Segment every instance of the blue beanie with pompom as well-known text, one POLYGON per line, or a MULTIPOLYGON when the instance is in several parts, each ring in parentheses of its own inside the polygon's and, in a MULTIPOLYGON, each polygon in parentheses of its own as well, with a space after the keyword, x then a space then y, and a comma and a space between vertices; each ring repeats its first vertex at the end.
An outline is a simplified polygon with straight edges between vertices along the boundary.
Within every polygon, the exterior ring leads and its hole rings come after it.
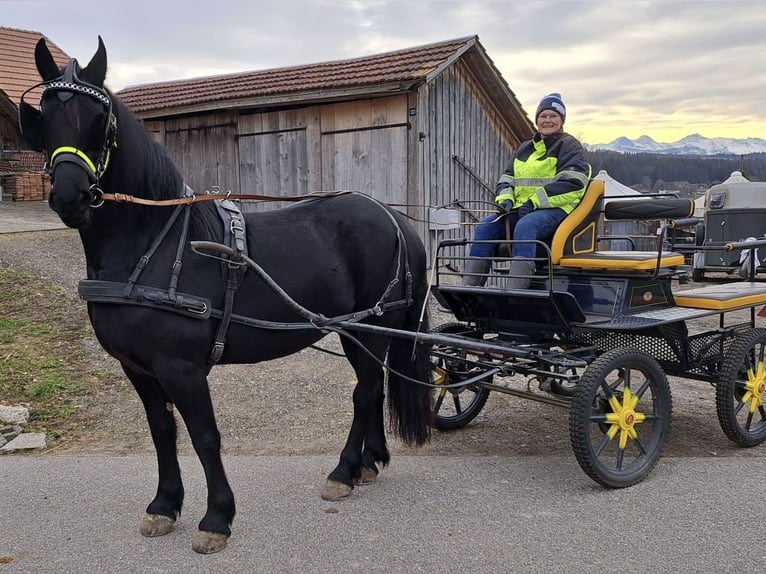
POLYGON ((566 116, 566 108, 559 93, 552 93, 543 97, 538 106, 535 116, 535 123, 542 111, 549 109, 554 111, 560 115, 562 119, 562 124, 565 120, 566 116))

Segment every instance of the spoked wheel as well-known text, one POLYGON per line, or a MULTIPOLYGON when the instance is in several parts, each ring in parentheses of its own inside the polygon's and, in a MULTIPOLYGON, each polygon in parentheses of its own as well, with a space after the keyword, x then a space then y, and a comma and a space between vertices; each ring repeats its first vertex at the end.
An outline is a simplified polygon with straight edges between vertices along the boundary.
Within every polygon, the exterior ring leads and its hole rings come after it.
MULTIPOLYGON (((479 413, 487 401, 490 391, 479 384, 473 383, 467 385, 439 389, 434 410, 435 415, 434 428, 444 431, 461 428, 473 420, 479 413)), ((432 356, 432 365, 433 383, 437 385, 450 385, 480 375, 482 369, 464 361, 468 355, 467 350, 435 346, 434 349, 451 356, 447 357, 432 356)), ((460 334, 480 339, 481 334, 459 323, 448 323, 438 327, 432 332, 444 334, 460 334)), ((489 377, 485 382, 492 382, 489 377)))
POLYGON ((739 446, 749 447, 761 444, 766 438, 766 368, 764 363, 766 348, 766 329, 755 329, 748 333, 737 336, 725 357, 716 390, 716 410, 721 427, 728 438, 739 446))
POLYGON ((634 349, 615 349, 605 353, 590 364, 583 374, 573 398, 569 419, 570 439, 575 456, 582 469, 596 482, 609 488, 622 488, 636 484, 646 477, 658 461, 670 435, 672 423, 672 399, 666 376, 659 364, 651 356, 634 349))

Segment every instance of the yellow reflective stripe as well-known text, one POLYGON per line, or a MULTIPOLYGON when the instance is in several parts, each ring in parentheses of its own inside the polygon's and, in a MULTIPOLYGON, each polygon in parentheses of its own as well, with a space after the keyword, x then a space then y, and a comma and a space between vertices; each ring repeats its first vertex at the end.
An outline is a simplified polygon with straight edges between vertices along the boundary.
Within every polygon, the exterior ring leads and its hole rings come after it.
POLYGON ((555 181, 555 179, 551 178, 519 178, 515 180, 517 186, 539 186, 541 187, 555 181))
POLYGON ((556 179, 559 180, 563 179, 574 180, 580 183, 584 186, 586 185, 589 179, 589 175, 578 171, 570 170, 564 170, 556 175, 556 179))
MULTIPOLYGON (((537 202, 535 202, 538 208, 547 208, 551 207, 548 196, 543 187, 536 192, 534 196, 537 200, 537 202)), ((532 201, 532 198, 529 199, 532 201)))
POLYGON ((90 159, 85 153, 78 149, 70 146, 63 146, 56 149, 51 155, 50 161, 52 166, 54 160, 56 156, 62 153, 70 153, 78 157, 83 160, 92 171, 95 175, 97 171, 96 167, 90 159))

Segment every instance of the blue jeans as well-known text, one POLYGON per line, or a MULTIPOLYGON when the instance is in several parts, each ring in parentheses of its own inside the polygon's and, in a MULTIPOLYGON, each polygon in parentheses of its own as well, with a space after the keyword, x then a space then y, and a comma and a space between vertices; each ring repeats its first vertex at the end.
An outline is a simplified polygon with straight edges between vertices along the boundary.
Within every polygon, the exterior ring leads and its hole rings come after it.
MULTIPOLYGON (((504 240, 506 236, 506 216, 509 220, 513 240, 545 240, 551 237, 559 225, 567 215, 562 209, 556 208, 537 209, 522 217, 515 212, 511 213, 504 217, 495 214, 485 217, 477 227, 474 233, 474 240, 478 241, 489 240, 504 240)), ((470 248, 469 257, 491 257, 495 255, 496 244, 486 243, 487 244, 473 243, 470 248)), ((513 257, 532 258, 536 257, 537 245, 533 243, 514 243, 513 248, 513 257)))

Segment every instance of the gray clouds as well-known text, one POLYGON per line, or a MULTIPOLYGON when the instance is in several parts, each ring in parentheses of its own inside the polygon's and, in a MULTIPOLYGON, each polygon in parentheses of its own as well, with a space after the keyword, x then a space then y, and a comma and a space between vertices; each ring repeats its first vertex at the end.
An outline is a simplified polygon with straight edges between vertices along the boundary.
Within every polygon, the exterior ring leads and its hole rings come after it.
POLYGON ((42 32, 69 54, 86 62, 95 50, 99 33, 104 38, 110 60, 109 85, 116 89, 132 84, 296 65, 355 57, 476 34, 499 70, 526 109, 532 112, 541 96, 551 91, 561 91, 568 108, 568 130, 594 144, 622 135, 634 137, 645 133, 661 141, 672 141, 695 132, 711 137, 766 137, 766 68, 761 61, 766 49, 766 6, 758 0, 702 1, 648 1, 556 0, 519 3, 505 1, 429 0, 283 0, 279 2, 254 2, 250 0, 174 1, 0 0, 0 25, 42 32))

